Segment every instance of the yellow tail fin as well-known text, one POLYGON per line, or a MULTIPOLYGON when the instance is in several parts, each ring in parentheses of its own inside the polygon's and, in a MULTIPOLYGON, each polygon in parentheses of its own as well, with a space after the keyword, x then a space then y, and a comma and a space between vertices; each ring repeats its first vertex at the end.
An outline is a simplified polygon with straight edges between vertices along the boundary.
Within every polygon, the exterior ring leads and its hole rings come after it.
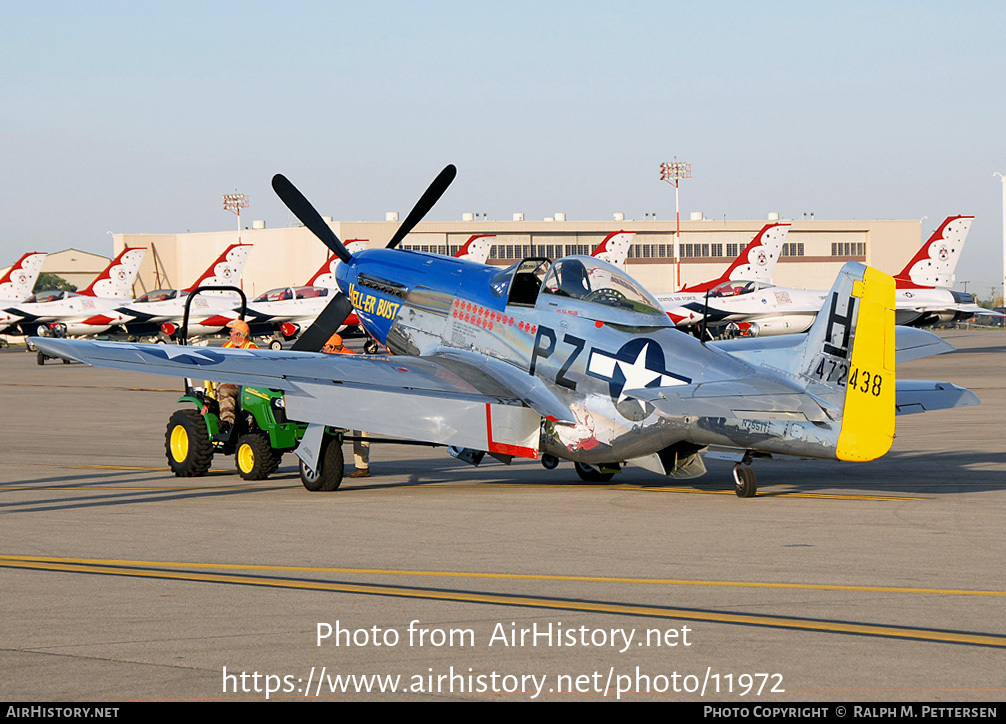
POLYGON ((849 461, 867 461, 881 457, 889 450, 893 442, 896 410, 895 347, 895 283, 893 277, 866 266, 862 281, 853 282, 852 297, 859 299, 842 420, 836 452, 838 459, 849 461))

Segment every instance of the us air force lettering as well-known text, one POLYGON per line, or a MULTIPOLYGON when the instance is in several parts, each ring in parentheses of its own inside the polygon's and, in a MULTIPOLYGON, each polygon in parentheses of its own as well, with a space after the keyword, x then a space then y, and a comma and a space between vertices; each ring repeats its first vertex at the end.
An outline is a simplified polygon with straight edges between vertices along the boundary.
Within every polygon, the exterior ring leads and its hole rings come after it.
MULTIPOLYGON (((441 173, 385 248, 369 248, 350 254, 305 197, 283 176, 274 178, 273 186, 290 210, 342 259, 336 273, 339 292, 290 351, 230 350, 152 354, 146 345, 37 339, 39 349, 91 364, 180 376, 198 376, 230 383, 271 387, 284 392, 288 419, 310 424, 315 431, 327 425, 448 445, 460 459, 478 463, 486 453, 508 463, 515 457, 538 459, 549 469, 568 459, 585 481, 605 481, 631 464, 678 479, 705 474, 704 453, 735 460, 734 490, 745 498, 757 490, 752 460, 777 454, 838 460, 871 460, 887 452, 892 440, 895 414, 979 404, 973 393, 948 383, 895 380, 894 282, 891 277, 853 261, 844 265, 808 334, 705 343, 676 329, 656 299, 623 270, 593 257, 527 258, 506 269, 395 248, 452 182, 453 165, 441 173), (323 356, 315 352, 354 310, 367 331, 392 352, 393 356, 323 356)), ((918 357, 945 351, 951 347, 926 331, 908 329, 896 337, 904 354, 918 357)), ((319 466, 322 444, 298 452, 307 467, 319 466)))

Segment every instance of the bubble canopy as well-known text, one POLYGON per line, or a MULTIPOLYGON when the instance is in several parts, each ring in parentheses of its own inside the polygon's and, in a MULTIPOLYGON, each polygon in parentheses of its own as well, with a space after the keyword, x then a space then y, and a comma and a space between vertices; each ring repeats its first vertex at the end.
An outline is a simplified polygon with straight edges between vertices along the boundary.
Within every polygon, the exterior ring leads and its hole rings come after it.
POLYGON ((596 258, 588 256, 569 256, 555 261, 551 266, 542 284, 540 293, 572 298, 605 306, 630 310, 635 312, 664 316, 659 303, 644 287, 616 266, 596 258))

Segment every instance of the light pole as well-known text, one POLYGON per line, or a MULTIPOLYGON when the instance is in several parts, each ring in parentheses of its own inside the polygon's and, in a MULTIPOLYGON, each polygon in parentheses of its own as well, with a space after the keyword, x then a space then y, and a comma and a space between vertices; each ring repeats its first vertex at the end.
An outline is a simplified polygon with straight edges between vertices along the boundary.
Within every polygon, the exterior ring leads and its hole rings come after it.
POLYGON ((1002 183, 1003 191, 1003 218, 1002 222, 1003 228, 1003 275, 1001 280, 1003 283, 1003 292, 1004 300, 1006 300, 1006 177, 1001 173, 997 172, 993 175, 999 177, 1002 183))
POLYGON ((681 284, 680 279, 680 218, 679 195, 679 180, 692 177, 691 163, 679 162, 675 158, 673 162, 660 164, 660 179, 673 184, 675 191, 676 221, 676 227, 674 247, 675 267, 675 290, 680 289, 681 284))
POLYGON ((249 205, 249 200, 246 194, 235 193, 223 195, 223 208, 237 215, 237 232, 238 234, 237 243, 241 244, 241 225, 240 218, 241 208, 247 208, 249 205))

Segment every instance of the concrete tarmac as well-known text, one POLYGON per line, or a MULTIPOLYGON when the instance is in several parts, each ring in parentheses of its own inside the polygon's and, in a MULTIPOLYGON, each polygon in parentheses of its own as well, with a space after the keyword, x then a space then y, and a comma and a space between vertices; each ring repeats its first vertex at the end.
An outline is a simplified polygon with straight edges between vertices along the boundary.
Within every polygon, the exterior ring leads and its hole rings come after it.
POLYGON ((710 460, 707 477, 680 483, 631 467, 607 485, 582 485, 568 462, 551 472, 530 461, 469 467, 436 448, 374 444, 369 479, 346 479, 338 492, 309 494, 300 484, 292 454, 270 480, 250 483, 235 475, 233 460, 217 457, 210 475, 196 479, 175 478, 166 469, 163 432, 180 392, 180 380, 49 362, 43 367, 24 351, 0 351, 0 441, 0 699, 11 701, 246 700, 319 698, 323 700, 699 700, 752 706, 809 701, 997 702, 1006 698, 1006 441, 1001 430, 1006 411, 1006 333, 993 331, 941 332, 959 351, 899 366, 898 377, 947 380, 976 391, 982 406, 899 418, 894 448, 884 459, 864 464, 791 460, 756 461, 759 497, 742 500, 733 495, 729 464, 710 460))

